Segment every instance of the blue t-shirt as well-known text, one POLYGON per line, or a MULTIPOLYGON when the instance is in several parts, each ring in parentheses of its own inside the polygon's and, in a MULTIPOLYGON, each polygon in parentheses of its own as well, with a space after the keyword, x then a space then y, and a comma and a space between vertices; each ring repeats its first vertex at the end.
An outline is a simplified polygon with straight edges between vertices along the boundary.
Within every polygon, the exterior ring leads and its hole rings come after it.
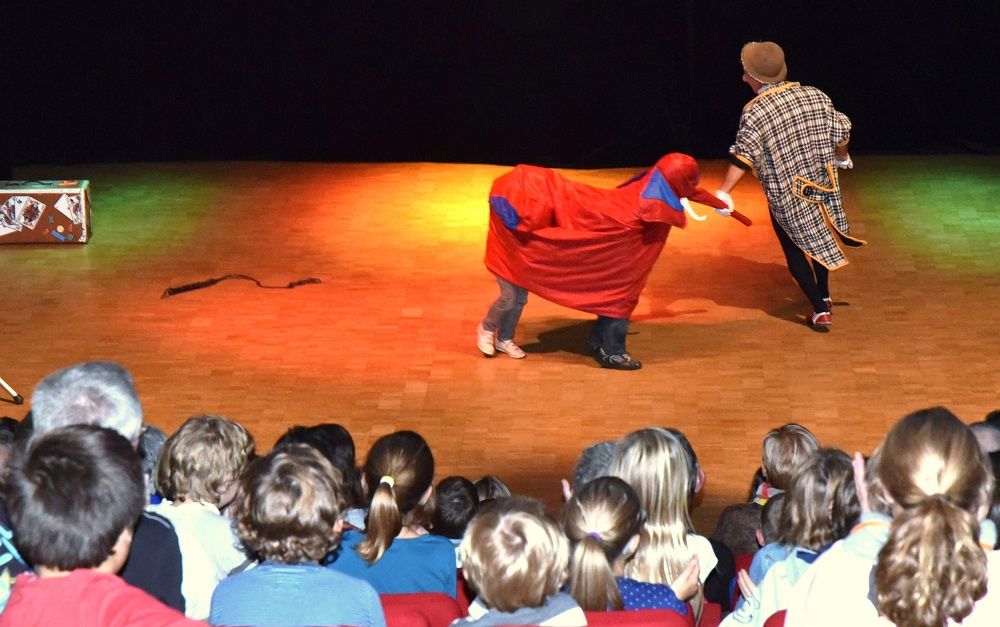
POLYGON ((617 576, 616 580, 622 597, 624 610, 660 609, 673 610, 683 615, 687 614, 686 604, 677 598, 676 594, 668 585, 662 584, 642 582, 633 579, 617 576))
POLYGON ((457 587, 457 575, 455 551, 450 541, 442 536, 425 535, 414 538, 396 538, 378 561, 371 565, 354 550, 365 538, 364 534, 351 530, 343 534, 340 549, 332 558, 328 558, 328 567, 354 577, 365 580, 372 585, 379 594, 393 593, 442 592, 455 598, 457 587))
POLYGON ((789 554, 789 547, 785 545, 774 542, 766 545, 758 550, 754 555, 748 574, 753 583, 759 586, 765 575, 772 565, 778 562, 785 560, 789 554))
POLYGON ((266 562, 257 567, 229 577, 220 582, 212 596, 209 622, 213 625, 348 625, 362 627, 385 627, 386 623, 378 594, 368 583, 313 563, 289 564, 266 562))

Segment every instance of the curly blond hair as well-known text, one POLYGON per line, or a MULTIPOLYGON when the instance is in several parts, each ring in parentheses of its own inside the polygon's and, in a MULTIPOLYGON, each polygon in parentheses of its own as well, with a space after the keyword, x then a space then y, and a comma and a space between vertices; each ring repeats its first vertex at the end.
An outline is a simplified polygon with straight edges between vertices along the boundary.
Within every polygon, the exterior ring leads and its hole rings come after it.
POLYGON ((189 418, 164 444, 157 468, 156 484, 161 494, 169 500, 186 500, 219 505, 225 486, 237 480, 254 452, 254 442, 249 433, 242 425, 220 416, 203 414, 189 418))
POLYGON ((978 519, 988 508, 994 480, 989 463, 969 428, 948 410, 938 407, 917 412, 904 417, 889 433, 870 461, 869 493, 881 492, 887 497, 884 506, 895 515, 889 539, 879 554, 875 574, 878 609, 897 625, 928 627, 961 622, 987 590, 986 556, 978 541, 978 519))

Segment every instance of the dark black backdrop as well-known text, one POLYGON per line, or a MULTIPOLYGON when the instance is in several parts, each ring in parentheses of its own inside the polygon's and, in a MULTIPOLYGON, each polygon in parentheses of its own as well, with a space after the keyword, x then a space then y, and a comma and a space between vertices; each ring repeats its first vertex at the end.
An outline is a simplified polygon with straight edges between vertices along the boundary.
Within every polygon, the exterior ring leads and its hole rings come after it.
POLYGON ((188 159, 415 160, 590 166, 639 165, 675 149, 703 157, 723 156, 731 141, 741 106, 752 95, 740 79, 738 52, 745 40, 773 39, 785 47, 791 79, 822 87, 854 122, 854 151, 867 153, 998 152, 999 47, 988 2, 755 2, 731 0, 561 2, 484 0, 461 2, 310 2, 297 0, 202 2, 129 2, 59 7, 21 1, 4 16, 4 153, 15 164, 188 159))

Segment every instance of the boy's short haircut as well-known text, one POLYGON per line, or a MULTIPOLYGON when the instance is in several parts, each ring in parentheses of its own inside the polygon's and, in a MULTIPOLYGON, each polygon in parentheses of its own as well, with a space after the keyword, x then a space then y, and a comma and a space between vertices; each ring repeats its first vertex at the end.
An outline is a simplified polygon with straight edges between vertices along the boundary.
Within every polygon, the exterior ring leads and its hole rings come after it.
POLYGON ((495 501, 481 510, 469 525, 460 548, 465 576, 478 591, 480 599, 490 608, 505 612, 512 612, 520 608, 541 606, 546 598, 558 592, 565 582, 568 574, 569 542, 557 524, 545 514, 544 507, 537 501, 524 497, 511 497, 495 501))
POLYGON ((613 441, 602 441, 584 449, 578 460, 572 476, 572 487, 574 491, 579 491, 589 482, 600 477, 609 476, 617 443, 613 441))
POLYGON ((798 467, 808 459, 810 455, 819 449, 819 443, 813 434, 803 426, 794 423, 790 423, 768 432, 763 441, 762 467, 768 483, 775 488, 783 490, 787 489, 798 467))
POLYGON ((478 492, 478 496, 480 501, 506 498, 511 496, 511 492, 509 488, 500 478, 493 475, 486 475, 474 483, 478 492))
POLYGON ((253 461, 241 480, 241 489, 233 504, 233 516, 237 533, 243 545, 263 559, 290 564, 319 561, 337 547, 341 536, 333 530, 346 507, 348 495, 340 471, 313 447, 303 444, 286 444, 253 461))
POLYGON ((769 498, 761 510, 761 531, 765 544, 769 544, 778 541, 780 526, 781 511, 785 496, 784 491, 769 498))
POLYGON ((172 500, 183 499, 214 504, 219 502, 220 492, 224 484, 238 479, 254 450, 254 444, 250 435, 242 425, 220 416, 208 415, 199 415, 188 419, 175 433, 168 438, 161 452, 156 478, 157 488, 164 498, 172 500))
POLYGON ((439 483, 435 491, 436 495, 436 507, 433 517, 431 533, 452 539, 461 539, 469 523, 478 511, 480 503, 475 485, 469 480, 463 477, 453 476, 444 479, 439 483))
POLYGON ((18 548, 31 564, 64 571, 97 567, 110 556, 121 533, 135 524, 142 512, 145 501, 144 480, 139 459, 130 442, 114 431, 92 425, 73 425, 53 430, 34 439, 28 449, 13 459, 4 492, 8 511, 16 534, 18 548))

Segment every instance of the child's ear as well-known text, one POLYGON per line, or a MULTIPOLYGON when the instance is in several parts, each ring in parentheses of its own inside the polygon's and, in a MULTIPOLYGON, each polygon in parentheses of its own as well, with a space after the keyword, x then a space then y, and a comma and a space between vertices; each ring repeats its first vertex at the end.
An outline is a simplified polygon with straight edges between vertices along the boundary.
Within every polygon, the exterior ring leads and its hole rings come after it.
POLYGON ((763 535, 762 530, 758 528, 755 531, 755 535, 758 546, 763 547, 766 545, 765 539, 763 535))
POLYGON ((339 535, 343 532, 344 526, 344 519, 339 517, 334 525, 333 529, 334 533, 339 535))
POLYGON ((627 560, 632 558, 638 549, 640 540, 640 535, 635 533, 626 544, 622 552, 622 556, 627 560))
POLYGON ((433 492, 434 488, 433 483, 424 491, 419 501, 419 505, 423 505, 426 504, 433 492))

